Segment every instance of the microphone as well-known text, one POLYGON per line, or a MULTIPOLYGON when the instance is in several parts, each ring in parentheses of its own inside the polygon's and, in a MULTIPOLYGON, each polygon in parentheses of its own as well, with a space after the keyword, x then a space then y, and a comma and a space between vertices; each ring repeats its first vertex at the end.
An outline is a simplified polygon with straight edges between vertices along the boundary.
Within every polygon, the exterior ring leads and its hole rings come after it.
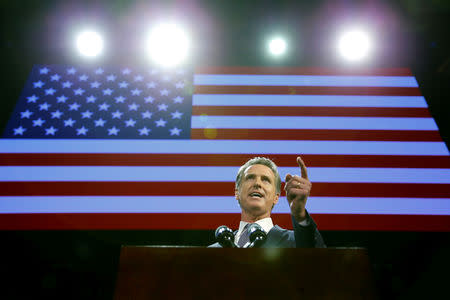
POLYGON ((235 236, 232 230, 226 226, 222 225, 217 228, 215 232, 215 238, 218 243, 224 248, 232 248, 236 247, 234 240, 235 236))
POLYGON ((249 241, 252 243, 246 248, 258 248, 262 246, 262 245, 265 241, 267 237, 267 235, 260 225, 259 226, 257 223, 253 223, 249 225, 248 229, 249 241))

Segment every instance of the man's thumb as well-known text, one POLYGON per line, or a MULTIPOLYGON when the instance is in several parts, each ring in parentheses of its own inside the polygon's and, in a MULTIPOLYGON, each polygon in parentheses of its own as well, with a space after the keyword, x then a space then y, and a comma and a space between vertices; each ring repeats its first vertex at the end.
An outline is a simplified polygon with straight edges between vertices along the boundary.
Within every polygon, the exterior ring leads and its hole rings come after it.
POLYGON ((285 183, 287 183, 292 177, 292 175, 288 174, 285 176, 285 183))

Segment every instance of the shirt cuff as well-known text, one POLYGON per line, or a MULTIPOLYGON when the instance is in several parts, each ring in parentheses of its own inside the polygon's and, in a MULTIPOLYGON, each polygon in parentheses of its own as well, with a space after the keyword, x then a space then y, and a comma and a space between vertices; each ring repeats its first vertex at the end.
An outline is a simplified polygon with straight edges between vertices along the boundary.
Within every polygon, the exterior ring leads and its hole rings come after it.
MULTIPOLYGON (((310 225, 312 220, 308 212, 306 210, 306 217, 303 221, 299 222, 297 222, 300 226, 304 226, 305 227, 310 225)), ((292 219, 295 220, 295 218, 292 219)))
POLYGON ((306 219, 300 222, 298 222, 299 225, 304 226, 309 226, 310 224, 310 220, 311 219, 307 218, 306 219))

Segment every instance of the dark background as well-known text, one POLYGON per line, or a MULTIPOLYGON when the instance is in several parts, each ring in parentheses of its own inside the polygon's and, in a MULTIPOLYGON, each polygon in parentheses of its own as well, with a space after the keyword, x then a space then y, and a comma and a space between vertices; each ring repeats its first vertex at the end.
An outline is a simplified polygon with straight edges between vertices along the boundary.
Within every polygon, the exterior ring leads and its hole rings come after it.
MULTIPOLYGON (((170 18, 181 21, 189 27, 194 41, 190 63, 195 66, 312 66, 349 68, 368 67, 410 67, 417 79, 444 141, 449 145, 450 55, 450 0, 354 1, 131 1, 120 0, 100 1, 4 1, 0 1, 1 21, 0 50, 2 55, 0 129, 4 128, 33 64, 88 64, 77 56, 73 48, 73 33, 89 25, 102 29, 107 39, 105 55, 94 63, 100 65, 140 65, 149 63, 138 46, 147 29, 153 22, 170 18), (333 44, 342 24, 364 23, 375 32, 377 48, 372 59, 365 63, 349 65, 337 58, 333 44), (265 41, 273 33, 283 33, 288 40, 289 54, 281 59, 271 59, 265 52, 265 41)), ((0 231, 2 269, 0 297, 4 299, 19 299, 42 296, 49 298, 112 299, 121 244, 146 245, 184 245, 205 246, 213 242, 213 230, 193 231, 0 231)), ((447 297, 450 293, 447 284, 449 274, 450 234, 445 232, 355 232, 321 231, 328 247, 364 247, 368 249, 375 277, 383 299, 425 299, 447 297)))

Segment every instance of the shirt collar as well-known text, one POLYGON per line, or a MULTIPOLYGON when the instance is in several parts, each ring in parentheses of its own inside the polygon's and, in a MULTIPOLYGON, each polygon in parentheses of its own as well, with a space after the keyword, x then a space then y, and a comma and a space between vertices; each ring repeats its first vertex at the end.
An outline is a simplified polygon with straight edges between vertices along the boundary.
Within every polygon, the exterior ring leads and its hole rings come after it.
MULTIPOLYGON (((270 217, 266 217, 268 218, 261 219, 255 222, 256 223, 261 226, 263 230, 267 233, 274 227, 272 219, 270 217)), ((240 236, 246 225, 250 223, 249 222, 241 221, 240 222, 238 231, 236 235, 237 237, 240 236)))

